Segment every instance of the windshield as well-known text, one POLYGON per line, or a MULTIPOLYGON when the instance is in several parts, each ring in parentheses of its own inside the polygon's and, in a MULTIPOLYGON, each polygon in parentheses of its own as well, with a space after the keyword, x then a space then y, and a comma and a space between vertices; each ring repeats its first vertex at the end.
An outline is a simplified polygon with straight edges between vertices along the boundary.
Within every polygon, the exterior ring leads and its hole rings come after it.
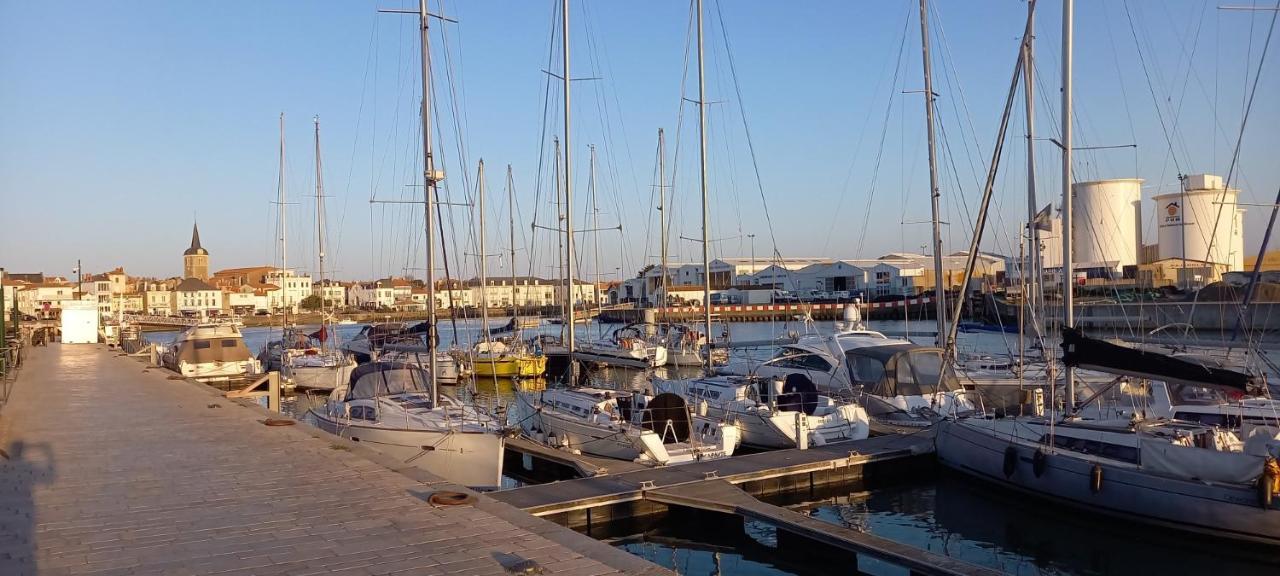
POLYGON ((396 394, 428 391, 426 373, 420 368, 407 365, 402 365, 371 370, 355 378, 347 399, 365 399, 396 394))
POLYGON ((942 360, 941 353, 936 350, 919 350, 900 355, 897 360, 898 395, 923 395, 952 389, 942 381, 942 360))

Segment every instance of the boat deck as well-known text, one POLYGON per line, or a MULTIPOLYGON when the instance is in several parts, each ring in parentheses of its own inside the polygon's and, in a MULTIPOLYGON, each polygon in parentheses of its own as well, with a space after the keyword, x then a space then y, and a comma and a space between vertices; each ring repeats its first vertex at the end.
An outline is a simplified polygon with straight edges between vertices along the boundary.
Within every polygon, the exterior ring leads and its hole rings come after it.
POLYGON ((267 426, 264 421, 274 413, 226 399, 221 394, 97 345, 56 345, 31 350, 0 421, 0 575, 115 574, 350 574, 510 574, 535 561, 545 573, 589 575, 625 573, 666 574, 662 568, 595 540, 480 495, 472 505, 434 507, 426 501, 436 490, 457 488, 419 470, 305 425, 267 426))

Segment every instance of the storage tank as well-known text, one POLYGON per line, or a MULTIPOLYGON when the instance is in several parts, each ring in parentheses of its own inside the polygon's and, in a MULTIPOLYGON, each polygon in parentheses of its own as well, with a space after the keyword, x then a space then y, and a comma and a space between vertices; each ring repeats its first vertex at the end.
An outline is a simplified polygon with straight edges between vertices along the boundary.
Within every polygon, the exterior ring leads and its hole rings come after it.
POLYGON ((1132 266, 1138 264, 1138 247, 1140 243, 1137 226, 1140 210, 1142 179, 1110 179, 1075 183, 1073 187, 1074 200, 1072 216, 1074 265, 1080 268, 1108 268, 1118 271, 1125 266, 1132 266))
POLYGON ((1159 231, 1158 253, 1160 259, 1183 259, 1210 262, 1227 265, 1229 270, 1241 270, 1243 266, 1243 210, 1237 206, 1239 190, 1225 189, 1221 176, 1202 174, 1186 176, 1182 183, 1182 192, 1154 196, 1159 231))

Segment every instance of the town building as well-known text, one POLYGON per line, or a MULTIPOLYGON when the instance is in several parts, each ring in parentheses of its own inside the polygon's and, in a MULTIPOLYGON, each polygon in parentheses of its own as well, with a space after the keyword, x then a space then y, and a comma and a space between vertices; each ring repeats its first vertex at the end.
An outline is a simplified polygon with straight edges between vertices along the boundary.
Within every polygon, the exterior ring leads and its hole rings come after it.
POLYGON ((286 309, 292 313, 297 313, 299 305, 303 300, 313 294, 311 276, 298 274, 291 270, 276 269, 266 274, 266 284, 272 285, 280 289, 275 293, 276 299, 270 301, 270 308, 275 311, 286 309))
POLYGON ((223 307, 223 298, 221 290, 210 285, 203 280, 193 277, 188 277, 176 286, 173 292, 174 305, 177 313, 184 316, 201 316, 220 315, 223 307))
POLYGON ((341 308, 347 306, 347 285, 338 281, 330 279, 327 279, 312 283, 312 294, 320 297, 327 307, 334 308, 341 308))

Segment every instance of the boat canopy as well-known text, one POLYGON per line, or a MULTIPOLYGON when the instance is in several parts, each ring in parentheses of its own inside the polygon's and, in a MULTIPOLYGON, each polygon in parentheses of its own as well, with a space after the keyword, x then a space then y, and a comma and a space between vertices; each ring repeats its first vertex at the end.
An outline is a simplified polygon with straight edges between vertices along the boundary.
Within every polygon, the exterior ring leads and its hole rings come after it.
POLYGON ((1099 371, 1112 374, 1163 381, 1170 384, 1188 384, 1210 386, 1246 393, 1254 384, 1253 376, 1241 372, 1200 364, 1164 354, 1124 346, 1098 339, 1086 337, 1080 329, 1063 329, 1063 362, 1068 366, 1099 371))
POLYGON ((846 350, 846 360, 852 385, 863 387, 866 393, 879 397, 916 396, 956 390, 961 388, 951 369, 944 370, 943 353, 941 348, 925 347, 910 343, 870 346, 846 350))
POLYGON ((351 373, 346 401, 371 398, 406 393, 429 392, 429 376, 424 369, 409 364, 394 362, 371 362, 356 367, 351 373))
POLYGON ((254 358, 239 334, 225 336, 193 339, 186 340, 179 345, 176 360, 190 364, 222 363, 241 362, 254 358))

